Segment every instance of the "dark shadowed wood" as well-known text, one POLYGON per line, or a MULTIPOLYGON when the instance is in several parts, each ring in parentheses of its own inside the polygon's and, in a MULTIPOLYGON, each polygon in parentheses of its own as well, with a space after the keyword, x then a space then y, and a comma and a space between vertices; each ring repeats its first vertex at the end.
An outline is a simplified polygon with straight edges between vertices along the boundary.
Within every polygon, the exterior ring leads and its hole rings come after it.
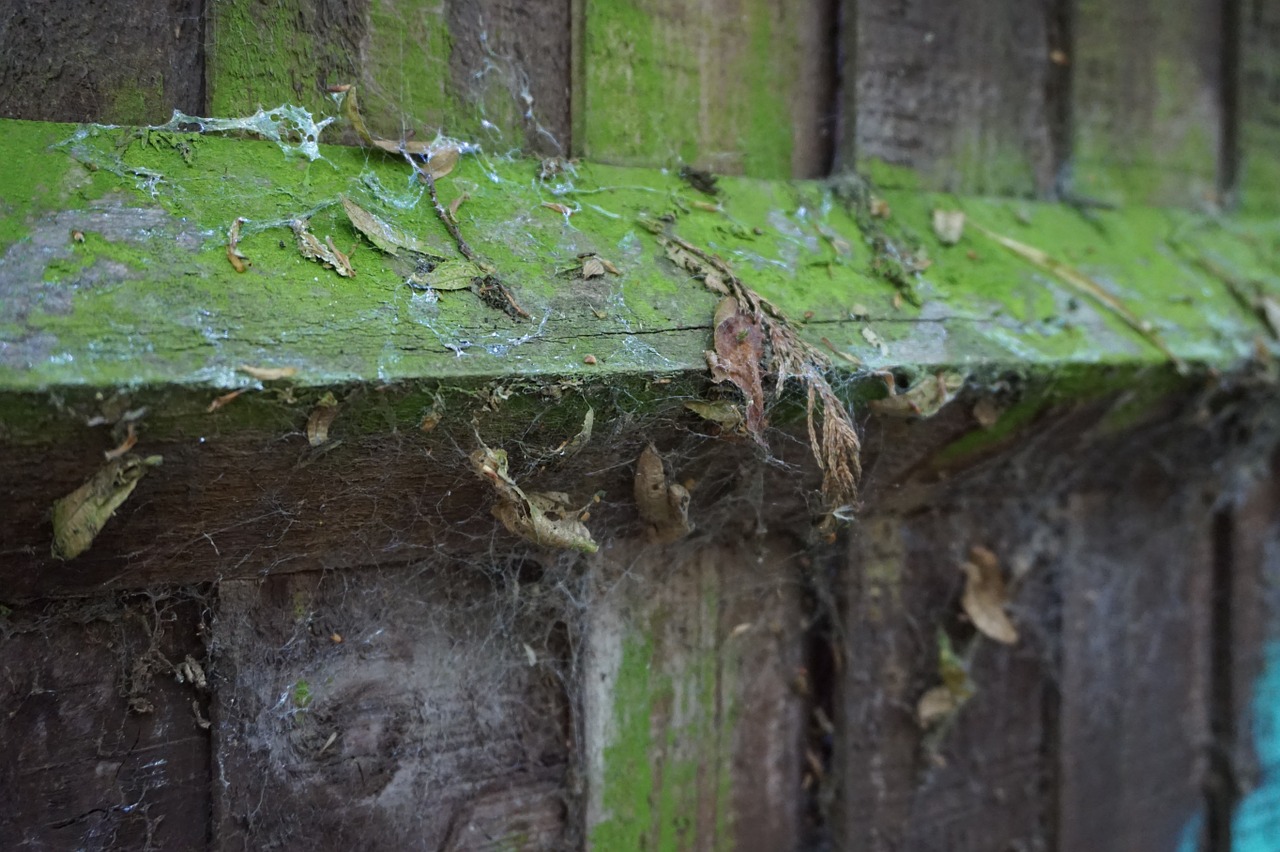
POLYGON ((842 783, 832 822, 839 848, 847 850, 969 850, 1042 848, 1050 839, 1053 732, 1045 727, 1052 696, 1052 668, 1050 570, 1045 553, 1053 539, 1042 526, 1044 520, 1026 501, 1004 501, 1002 494, 967 491, 962 499, 913 518, 886 516, 868 519, 853 533, 845 582, 845 667, 837 686, 839 718, 835 764, 842 783), (1014 573, 1025 577, 1011 607, 1021 632, 1019 645, 1007 648, 985 638, 977 640, 969 673, 977 693, 948 721, 926 733, 917 721, 917 705, 925 690, 938 685, 938 630, 957 635, 961 651, 973 635, 958 606, 964 580, 960 567, 971 545, 989 546, 1014 573))
POLYGON ((1245 209, 1265 215, 1280 213, 1280 195, 1276 192, 1280 183, 1280 5, 1270 0, 1238 0, 1241 41, 1239 60, 1239 109, 1241 170, 1239 176, 1241 202, 1245 209))
POLYGON ((222 584, 213 635, 215 785, 215 848, 271 847, 437 849, 565 849, 567 805, 563 792, 571 742, 562 678, 571 661, 550 609, 540 611, 532 602, 541 593, 536 566, 491 579, 480 566, 437 563, 407 569, 375 570, 348 576, 318 573, 222 584), (527 606, 512 606, 521 594, 527 606))
POLYGON ((499 154, 518 148, 537 155, 567 152, 569 131, 569 13, 567 0, 461 2, 425 0, 288 0, 268 6, 251 0, 226 0, 209 5, 208 111, 221 116, 251 113, 256 107, 295 102, 324 115, 339 112, 325 90, 337 84, 357 84, 365 122, 374 133, 394 139, 409 136, 428 142, 438 131, 479 143, 499 154))
POLYGON ((207 716, 207 694, 191 684, 175 682, 174 667, 190 656, 198 662, 204 658, 201 639, 202 603, 186 594, 155 589, 150 597, 84 599, 6 610, 0 625, 0 801, 0 847, 7 849, 203 849, 209 829, 209 735, 199 726, 193 703, 207 716))
POLYGON ((0 117, 53 121, 90 121, 126 124, 161 123, 176 109, 195 112, 201 107, 203 75, 201 0, 111 0, 95 3, 55 3, 3 0, 0 4, 0 117))
POLYGON ((1213 575, 1212 516, 1204 495, 1157 470, 1155 461, 1140 466, 1123 493, 1083 493, 1070 499, 1063 518, 1066 528, 1063 556, 1061 641, 1060 848, 1066 852, 1175 848, 1184 827, 1200 810, 1207 767, 1211 587, 1213 575))
POLYGON ((892 3, 845 2, 842 18, 853 43, 844 53, 843 133, 837 158, 842 167, 869 167, 876 161, 916 169, 927 186, 960 192, 1031 194, 1051 189, 1056 169, 1053 133, 1055 106, 1048 101, 1055 74, 1050 52, 1060 48, 1053 1, 1029 3, 1018 0, 906 0, 892 3))
POLYGON ((633 3, 583 3, 578 25, 581 67, 574 86, 575 150, 585 157, 609 163, 674 167, 684 163, 720 172, 761 177, 820 176, 827 171, 834 120, 835 50, 834 14, 830 3, 793 3, 780 0, 643 0, 633 3))
POLYGON ((1080 0, 1075 17, 1075 49, 1073 54, 1075 147, 1071 191, 1081 196, 1117 203, 1181 204, 1197 208, 1221 204, 1218 182, 1219 149, 1222 142, 1222 56, 1223 46, 1222 3, 1217 0, 1080 0))

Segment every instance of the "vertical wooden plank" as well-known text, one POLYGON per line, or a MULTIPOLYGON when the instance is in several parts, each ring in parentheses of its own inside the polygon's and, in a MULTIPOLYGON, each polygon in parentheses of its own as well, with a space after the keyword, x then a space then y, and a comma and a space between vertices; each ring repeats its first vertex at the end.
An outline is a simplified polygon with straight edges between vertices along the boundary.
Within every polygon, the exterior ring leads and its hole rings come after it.
POLYGON ((0 3, 0 117, 36 120, 139 124, 164 122, 175 108, 196 112, 201 107, 202 83, 201 15, 204 4, 198 0, 107 0, 95 4, 39 3, 5 0, 0 3))
POLYGON ((1151 204, 1179 204, 1196 207, 1221 205, 1218 171, 1223 122, 1223 24, 1221 0, 1077 0, 1075 50, 1070 59, 1074 73, 1074 121, 1076 130, 1072 193, 1110 203, 1151 204))
POLYGON ((1234 806, 1234 813, 1228 812, 1231 848, 1243 852, 1268 849, 1280 835, 1280 451, 1272 450, 1268 463, 1258 465, 1255 478, 1229 513, 1231 521, 1225 531, 1231 570, 1229 624, 1230 658, 1214 662, 1229 666, 1230 692, 1215 699, 1229 701, 1226 730, 1214 731, 1220 746, 1217 750, 1228 762, 1216 778, 1222 798, 1234 806))
POLYGON ((200 727, 192 702, 205 714, 206 695, 193 684, 176 682, 173 667, 190 656, 198 662, 204 657, 200 639, 201 605, 191 598, 158 590, 150 597, 85 599, 28 605, 0 615, 0 753, 0 847, 7 849, 203 849, 208 834, 210 760, 208 732, 200 727))
POLYGON ((1057 166, 1052 126, 1055 113, 1048 94, 1053 90, 1055 50, 1060 50, 1053 2, 1026 3, 1019 0, 905 0, 893 3, 850 2, 844 3, 844 19, 852 49, 845 50, 843 110, 853 117, 840 142, 838 160, 842 167, 856 166, 887 185, 910 179, 884 166, 911 168, 922 186, 958 192, 1027 195, 1046 192, 1053 187, 1057 166))
POLYGON ((1061 706, 1060 848, 1063 852, 1176 848, 1190 817, 1201 810, 1207 768, 1205 744, 1209 741, 1209 681, 1213 563, 1212 516, 1206 501, 1183 481, 1159 477, 1134 478, 1122 493, 1086 493, 1071 497, 1064 521, 1061 706))
POLYGON ((562 635, 534 603, 544 591, 512 569, 490 583, 481 567, 439 563, 398 569, 373 569, 348 575, 301 574, 222 584, 214 636, 216 683, 214 755, 218 773, 214 799, 215 849, 254 847, 485 849, 560 849, 568 845, 566 779, 571 741, 562 675, 571 665, 562 635))
POLYGON ((1280 128, 1280 6, 1272 0, 1233 0, 1240 11, 1239 23, 1241 39, 1239 108, 1241 159, 1239 186, 1241 205, 1245 211, 1265 215, 1274 215, 1280 211, 1280 128))
POLYGON ((501 154, 518 147, 533 153, 563 153, 569 146, 569 14, 566 0, 487 0, 479 3, 448 0, 286 0, 271 5, 248 0, 216 0, 209 7, 208 72, 209 111, 217 115, 235 115, 286 102, 300 104, 320 115, 338 111, 325 90, 333 84, 357 83, 365 121, 373 132, 392 139, 410 135, 429 140, 437 131, 483 144, 501 154))
POLYGON ((783 0, 626 0, 614 3, 584 3, 580 10, 582 69, 574 95, 581 134, 574 147, 583 156, 604 162, 640 166, 691 165, 719 172, 769 178, 824 175, 828 164, 834 84, 834 13, 827 3, 789 3, 783 0))
POLYGON ((801 772, 805 701, 792 687, 804 661, 803 618, 797 567, 781 544, 683 547, 676 562, 676 550, 621 542, 603 556, 613 564, 601 577, 613 576, 620 564, 632 579, 605 591, 591 608, 582 683, 588 783, 587 828, 591 849, 795 849, 801 838, 801 772))
POLYGON ((1046 641, 1053 621, 1050 575, 1040 561, 1045 538, 1032 532, 1041 519, 1022 502, 999 502, 978 491, 940 511, 913 517, 883 516, 864 519, 852 533, 844 578, 846 668, 838 688, 838 735, 834 764, 841 783, 832 822, 836 847, 845 850, 941 850, 1035 849, 1050 846, 1053 737, 1050 712, 1053 676, 1052 646, 1046 641), (1012 607, 1021 635, 1018 645, 1007 647, 979 638, 968 670, 974 695, 942 727, 924 731, 916 715, 921 695, 940 684, 938 630, 965 631, 958 601, 963 582, 960 566, 975 543, 992 549, 1004 564, 1025 575, 1012 607))

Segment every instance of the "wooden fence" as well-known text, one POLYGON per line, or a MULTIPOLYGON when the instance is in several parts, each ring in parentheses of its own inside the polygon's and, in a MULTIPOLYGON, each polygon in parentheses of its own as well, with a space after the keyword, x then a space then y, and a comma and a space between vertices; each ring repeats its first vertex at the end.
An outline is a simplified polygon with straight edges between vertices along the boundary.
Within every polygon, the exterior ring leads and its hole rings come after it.
POLYGON ((0 2, 0 555, 0 847, 47 849, 385 849, 1259 850, 1280 848, 1280 394, 1276 393, 1280 302, 1280 4, 1258 0, 814 0, 207 0, 46 4, 0 2), (857 499, 831 499, 833 469, 861 465, 857 499), (861 452, 824 451, 848 411, 861 452), (428 144, 462 157, 448 167, 403 162, 428 144), (545 492, 569 492, 575 511, 540 503, 545 492))

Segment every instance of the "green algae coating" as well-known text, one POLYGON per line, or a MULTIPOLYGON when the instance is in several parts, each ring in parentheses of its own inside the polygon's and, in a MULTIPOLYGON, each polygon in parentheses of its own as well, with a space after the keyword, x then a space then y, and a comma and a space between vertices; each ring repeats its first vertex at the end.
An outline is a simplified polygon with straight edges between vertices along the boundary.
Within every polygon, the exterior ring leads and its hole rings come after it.
POLYGON ((798 44, 794 30, 796 11, 765 0, 748 0, 735 15, 717 18, 708 13, 694 21, 668 11, 661 1, 587 4, 583 28, 582 105, 577 118, 575 147, 588 159, 617 164, 659 167, 689 163, 721 172, 780 179, 791 174, 792 147, 791 98, 799 97, 798 44))
MULTIPOLYGON (((1264 327, 1199 260, 1212 259, 1212 269, 1280 295, 1280 235, 1270 219, 1215 219, 1185 212, 1140 207, 1084 215, 1067 207, 1018 201, 964 198, 897 188, 880 191, 893 213, 875 228, 894 245, 930 261, 912 284, 923 305, 892 305, 897 287, 877 270, 877 248, 828 184, 721 178, 721 212, 699 209, 702 198, 673 175, 650 169, 581 164, 576 175, 554 182, 538 182, 536 162, 468 156, 438 186, 443 205, 466 195, 457 212, 460 228, 480 258, 492 265, 532 318, 521 322, 485 306, 469 291, 441 293, 436 301, 405 286, 406 260, 381 253, 354 230, 340 205, 344 195, 425 243, 440 258, 457 256, 450 237, 398 159, 362 149, 322 146, 325 159, 310 164, 266 142, 106 129, 0 121, 0 151, 11 163, 1 223, 0 384, 9 391, 175 385, 210 391, 255 385, 237 366, 296 366, 298 386, 315 388, 365 382, 482 381, 496 377, 614 379, 702 373, 716 296, 670 262, 640 220, 668 216, 667 231, 723 257, 747 285, 776 304, 814 345, 860 359, 867 368, 974 369, 995 365, 1048 374, 1075 365, 1164 366, 1164 356, 1116 317, 969 226, 958 245, 942 246, 929 225, 933 208, 963 209, 970 222, 1036 247, 1092 277, 1153 327, 1183 359, 1223 369, 1249 356, 1264 327), (299 254, 288 222, 309 215, 311 232, 351 253, 358 276, 348 280, 299 254), (572 272, 584 252, 597 252, 622 272, 584 281, 572 272), (240 249, 253 264, 237 274, 225 256, 228 229, 242 217, 240 249), (568 217, 543 203, 564 204, 577 211, 568 217), (867 341, 868 330, 885 342, 884 351, 867 341)), ((856 378, 861 372, 835 355, 835 367, 856 378)))

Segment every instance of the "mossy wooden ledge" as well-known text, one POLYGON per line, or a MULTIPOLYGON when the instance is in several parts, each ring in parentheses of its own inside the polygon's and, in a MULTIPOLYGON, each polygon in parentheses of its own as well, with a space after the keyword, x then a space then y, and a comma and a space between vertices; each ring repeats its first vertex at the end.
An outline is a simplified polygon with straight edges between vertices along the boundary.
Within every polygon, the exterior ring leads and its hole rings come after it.
MULTIPOLYGON (((458 259, 458 246, 403 160, 360 149, 322 146, 314 162, 268 142, 132 128, 85 127, 0 121, 0 148, 8 161, 0 218, 0 383, 8 515, 3 530, 9 596, 209 580, 241 574, 408 560, 493 533, 484 493, 466 458, 479 442, 514 449, 513 472, 580 495, 604 490, 603 522, 636 523, 622 466, 651 440, 692 441, 705 453, 751 458, 750 445, 721 438, 683 403, 715 395, 704 358, 718 296, 670 260, 653 228, 725 260, 748 286, 778 307, 804 338, 831 355, 831 375, 865 427, 879 429, 864 402, 885 394, 885 375, 915 383, 948 371, 966 380, 961 399, 999 398, 1007 415, 992 430, 979 429, 967 407, 911 452, 947 463, 1013 439, 1046 409, 1122 395, 1127 402, 1102 409, 1120 429, 1211 377, 1227 382, 1273 348, 1256 307, 1280 296, 1277 224, 1143 208, 1089 214, 1032 202, 948 197, 901 189, 872 197, 860 181, 768 182, 722 178, 714 197, 663 171, 576 164, 548 176, 548 164, 471 154, 438 183, 440 201, 479 260, 512 297, 479 298, 477 289, 424 293, 404 283, 423 265, 408 249, 393 255, 371 244, 352 224, 344 198, 406 235, 433 261, 458 259), (102 454, 126 438, 131 421, 139 454, 163 456, 85 554, 65 564, 51 558, 49 508, 103 466, 102 454), (1049 269, 1008 249, 1009 241, 1041 251, 1062 268, 1086 275, 1141 319, 1146 335, 1049 269), (354 278, 301 254, 293 222, 304 219, 317 240, 351 257, 354 278), (325 443, 308 445, 307 422, 328 392, 339 405, 325 443), (931 226, 934 209, 964 211, 967 225, 957 244, 945 246, 931 226), (575 459, 563 450, 582 432, 588 410, 595 420, 591 447, 575 459), (592 254, 616 268, 587 276, 583 260, 592 254), (263 379, 254 369, 288 371, 282 380, 263 379)), ((803 407, 783 397, 772 423, 803 425, 803 407)), ((775 451, 802 469, 808 448, 779 439, 775 451)))

